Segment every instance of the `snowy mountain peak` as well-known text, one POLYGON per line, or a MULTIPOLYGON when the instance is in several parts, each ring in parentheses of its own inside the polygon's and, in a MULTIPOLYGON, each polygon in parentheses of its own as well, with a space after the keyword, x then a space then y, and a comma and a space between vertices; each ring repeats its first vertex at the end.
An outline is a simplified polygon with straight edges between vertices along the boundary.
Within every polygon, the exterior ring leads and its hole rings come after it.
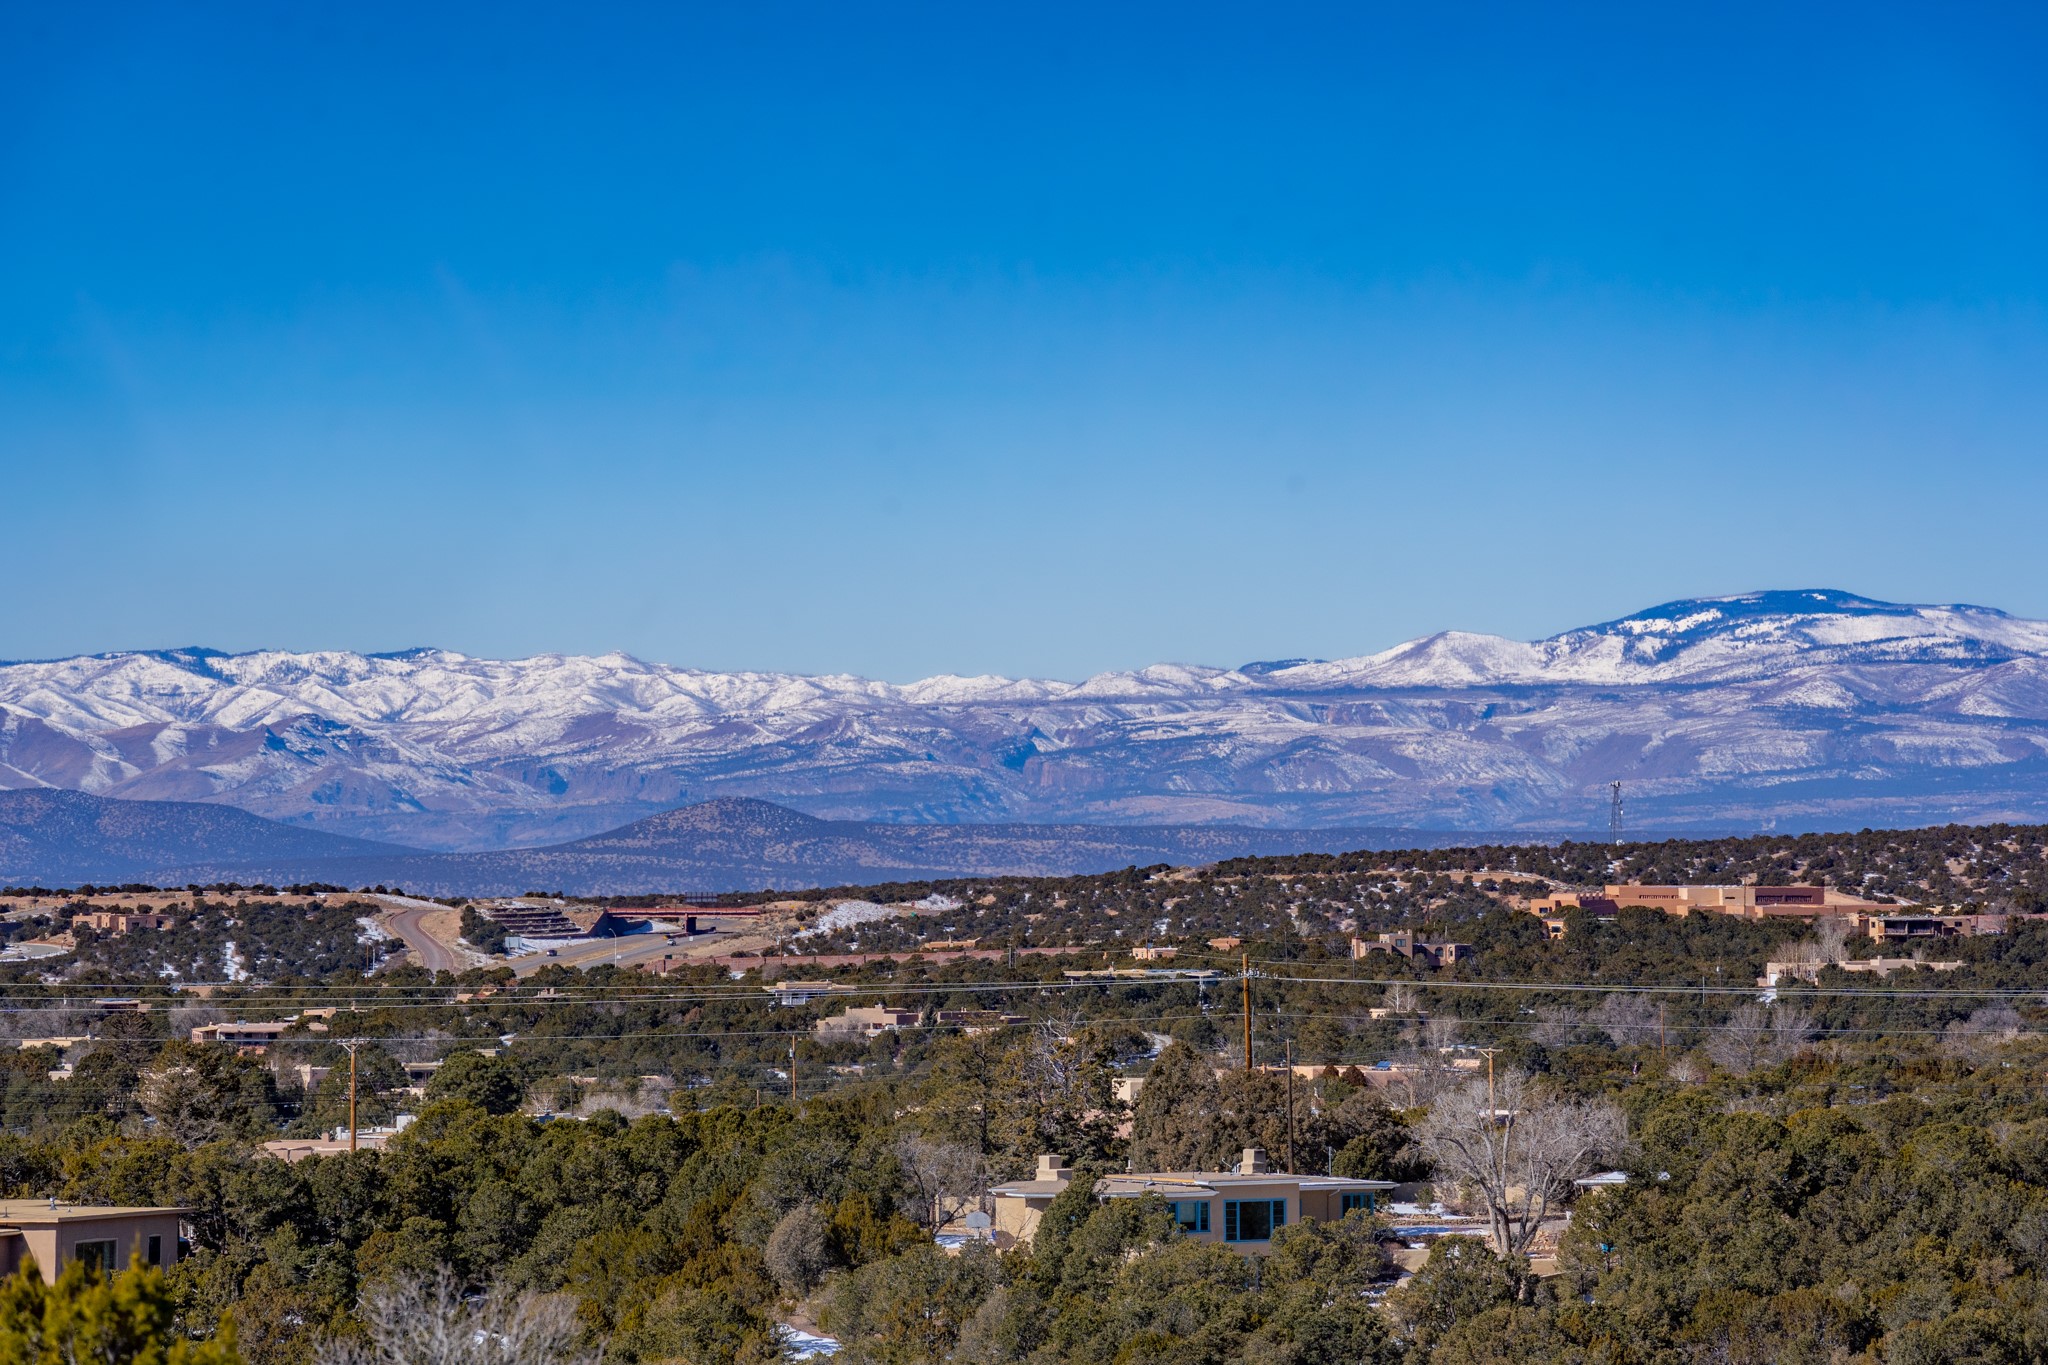
POLYGON ((0 788, 51 788, 139 798, 216 801, 335 832, 440 847, 540 843, 594 833, 675 806, 717 797, 762 797, 830 818, 1469 826, 1504 828, 1526 819, 1551 828, 1613 779, 1639 784, 1631 809, 1656 811, 1658 799, 1782 814, 1788 801, 1843 802, 1866 824, 1879 790, 1943 792, 2006 791, 1986 811, 2047 809, 2048 625, 1980 607, 1903 605, 1813 588, 1682 600, 1531 642, 1449 630, 1354 659, 1261 661, 1234 669, 1165 663, 1081 680, 941 675, 901 685, 857 677, 708 671, 647 662, 623 653, 486 659, 428 647, 381 653, 169 649, 0 665, 0 788))

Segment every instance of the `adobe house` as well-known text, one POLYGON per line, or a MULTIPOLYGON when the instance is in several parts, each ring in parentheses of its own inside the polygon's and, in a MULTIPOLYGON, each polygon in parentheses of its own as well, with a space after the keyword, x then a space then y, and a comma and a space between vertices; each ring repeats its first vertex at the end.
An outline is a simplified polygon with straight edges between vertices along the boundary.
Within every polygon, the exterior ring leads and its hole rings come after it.
POLYGON ((24 1260, 32 1256, 45 1281, 53 1284, 67 1264, 80 1259, 108 1274, 127 1268, 132 1257, 139 1257, 144 1265, 168 1269, 178 1258, 180 1208, 82 1206, 47 1200, 0 1200, 0 1276, 16 1274, 24 1260))
POLYGON ((162 931, 171 928, 174 922, 171 916, 144 909, 130 911, 96 910, 74 917, 74 923, 82 923, 99 932, 120 936, 136 930, 162 931))
POLYGON ((1444 967, 1475 957, 1475 949, 1470 944, 1420 939, 1410 930, 1380 933, 1375 940, 1365 940, 1354 936, 1349 943, 1352 960, 1361 960, 1375 952, 1383 952, 1422 962, 1434 967, 1444 967))
MULTIPOLYGON (((1337 1220, 1354 1211, 1373 1212, 1395 1182, 1273 1172, 1262 1150, 1248 1147, 1236 1167, 1226 1172, 1129 1173, 1099 1178, 1094 1192, 1097 1199, 1160 1198, 1185 1235, 1207 1241, 1222 1242, 1247 1255, 1268 1252, 1274 1231, 1303 1219, 1337 1220)), ((1050 1202, 1070 1186, 1073 1174, 1061 1155, 1040 1155, 1034 1178, 993 1187, 995 1244, 1001 1249, 1031 1240, 1050 1202)))

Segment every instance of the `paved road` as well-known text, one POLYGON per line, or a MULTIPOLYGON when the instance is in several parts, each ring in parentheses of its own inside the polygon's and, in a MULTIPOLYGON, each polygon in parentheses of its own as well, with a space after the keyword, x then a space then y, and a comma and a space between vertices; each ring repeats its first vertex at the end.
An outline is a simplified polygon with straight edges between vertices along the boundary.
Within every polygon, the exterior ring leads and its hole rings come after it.
POLYGON ((587 969, 602 965, 629 966, 669 954, 681 957, 708 957, 747 948, 758 950, 773 941, 764 935, 716 933, 692 938, 677 935, 675 943, 668 942, 665 934, 657 932, 621 936, 617 938, 559 947, 554 958, 542 952, 510 959, 516 974, 524 978, 550 965, 587 969))
POLYGON ((420 923, 425 914, 446 909, 431 902, 395 897, 378 897, 379 902, 388 908, 385 925, 410 948, 421 966, 430 971, 460 972, 475 964, 476 959, 449 947, 426 932, 420 923))
POLYGON ((9 961, 20 961, 61 956, 73 951, 58 944, 51 944, 30 941, 10 944, 0 954, 0 960, 9 961))

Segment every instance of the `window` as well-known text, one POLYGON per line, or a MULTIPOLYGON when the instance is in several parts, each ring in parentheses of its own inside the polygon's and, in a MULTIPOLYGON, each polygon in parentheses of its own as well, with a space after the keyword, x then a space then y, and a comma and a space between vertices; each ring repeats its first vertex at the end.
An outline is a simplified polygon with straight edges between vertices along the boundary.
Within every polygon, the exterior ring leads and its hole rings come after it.
POLYGON ((90 1271, 111 1277, 117 1269, 117 1244, 113 1239, 78 1242, 75 1246, 74 1253, 76 1260, 86 1265, 90 1271))
POLYGON ((1376 1202, 1374 1194, 1370 1192, 1347 1192, 1342 1194, 1341 1211, 1343 1215, 1362 1210, 1369 1213, 1376 1211, 1376 1202))
POLYGON ((148 1265, 159 1267, 163 1266, 163 1240, 161 1235, 152 1235, 147 1238, 145 1260, 148 1265))
POLYGON ((1286 1223, 1286 1201, 1282 1199, 1225 1201, 1225 1241, 1262 1241, 1270 1239, 1274 1230, 1286 1223))
POLYGON ((1210 1228, 1210 1206, 1207 1200, 1183 1200, 1179 1201, 1167 1201, 1166 1206, 1182 1230, 1190 1232, 1208 1232, 1210 1228))

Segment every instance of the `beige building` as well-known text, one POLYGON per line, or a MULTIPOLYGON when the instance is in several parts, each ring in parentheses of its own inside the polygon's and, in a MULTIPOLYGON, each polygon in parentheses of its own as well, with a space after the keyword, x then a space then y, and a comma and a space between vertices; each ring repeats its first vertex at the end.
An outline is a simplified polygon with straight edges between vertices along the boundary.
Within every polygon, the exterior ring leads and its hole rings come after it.
POLYGON ((169 915, 145 910, 135 911, 94 910, 75 917, 74 923, 84 924, 98 932, 124 935, 133 930, 161 931, 172 927, 173 919, 169 915))
POLYGON ((1565 892, 1531 899, 1525 908, 1543 921, 1547 938, 1562 938, 1567 928, 1566 913, 1574 908, 1608 919, 1624 908, 1648 908, 1681 917, 1697 912, 1720 913, 1751 919, 1786 917, 1809 919, 1837 915, 1861 922, 1862 916, 1892 908, 1827 887, 1800 885, 1747 885, 1723 886, 1608 884, 1599 893, 1565 892))
POLYGON ((940 1009, 932 1012, 930 1021, 935 1027, 955 1029, 967 1034, 976 1034, 1025 1024, 1029 1020, 1024 1016, 983 1009, 940 1009))
POLYGON ((259 1149, 265 1156, 282 1160, 289 1164, 314 1156, 345 1155, 353 1150, 380 1151, 415 1121, 415 1115, 399 1114, 390 1126, 361 1127, 356 1132, 353 1146, 348 1126, 342 1125, 319 1137, 277 1139, 264 1142, 259 1149))
POLYGON ((854 993, 854 987, 839 983, 809 980, 789 980, 766 985, 762 988, 772 995, 777 1006, 792 1007, 804 1005, 828 996, 854 993))
POLYGON ((816 1021, 813 1031, 821 1037, 875 1037, 884 1032, 917 1027, 922 1017, 918 1010, 881 1006, 849 1007, 839 1015, 816 1021))
POLYGON ((1599 894, 1564 892, 1530 900, 1527 911, 1547 919, 1561 916, 1567 909, 1583 909, 1599 915, 1611 915, 1623 908, 1639 907, 1655 909, 1681 917, 1696 912, 1712 912, 1753 919, 1780 917, 1814 918, 1825 915, 1845 915, 1887 908, 1831 888, 1803 885, 1745 885, 1725 886, 1607 884, 1599 894))
POLYGON ((1372 940, 1354 937, 1350 941, 1350 955, 1353 960, 1361 960, 1374 953, 1385 953, 1421 962, 1434 967, 1444 967, 1475 957, 1475 949, 1469 944, 1421 939, 1411 930, 1378 933, 1372 940))
POLYGON ((1891 913, 1862 916, 1858 919, 1859 926, 1871 939, 1881 942, 1932 938, 1993 936, 2005 934, 2013 921, 2045 919, 2048 915, 2030 914, 1914 914, 1891 913))
POLYGON ((1848 959, 1829 962, 1809 960, 1767 961, 1764 975, 1757 982, 1764 988, 1774 988, 1787 981, 1798 980, 1817 985, 1821 971, 1828 967, 1835 967, 1849 974, 1872 974, 1883 978, 1897 971, 1923 968, 1937 972, 1960 970, 1965 964, 1961 961, 1925 961, 1909 958, 1879 958, 1856 960, 1848 959))
POLYGON ((0 1200, 0 1275, 13 1275, 31 1256, 46 1282, 53 1282, 73 1260, 82 1260, 108 1273, 125 1269, 134 1257, 146 1265, 168 1268, 178 1260, 179 1224, 184 1210, 178 1208, 81 1206, 50 1200, 0 1200))
MULTIPOLYGON (((1093 1193, 1098 1200, 1158 1197, 1186 1235, 1205 1241, 1221 1242, 1247 1255, 1267 1252, 1276 1230, 1304 1219, 1335 1220, 1355 1211, 1375 1212, 1380 1198, 1396 1187, 1392 1182, 1273 1172, 1261 1150, 1247 1148, 1236 1168, 1226 1172, 1130 1173, 1098 1179, 1093 1193)), ((994 1242, 999 1249, 1030 1241, 1049 1204, 1070 1186, 1073 1173, 1058 1155, 1041 1155, 1034 1178, 992 1187, 994 1242)))

